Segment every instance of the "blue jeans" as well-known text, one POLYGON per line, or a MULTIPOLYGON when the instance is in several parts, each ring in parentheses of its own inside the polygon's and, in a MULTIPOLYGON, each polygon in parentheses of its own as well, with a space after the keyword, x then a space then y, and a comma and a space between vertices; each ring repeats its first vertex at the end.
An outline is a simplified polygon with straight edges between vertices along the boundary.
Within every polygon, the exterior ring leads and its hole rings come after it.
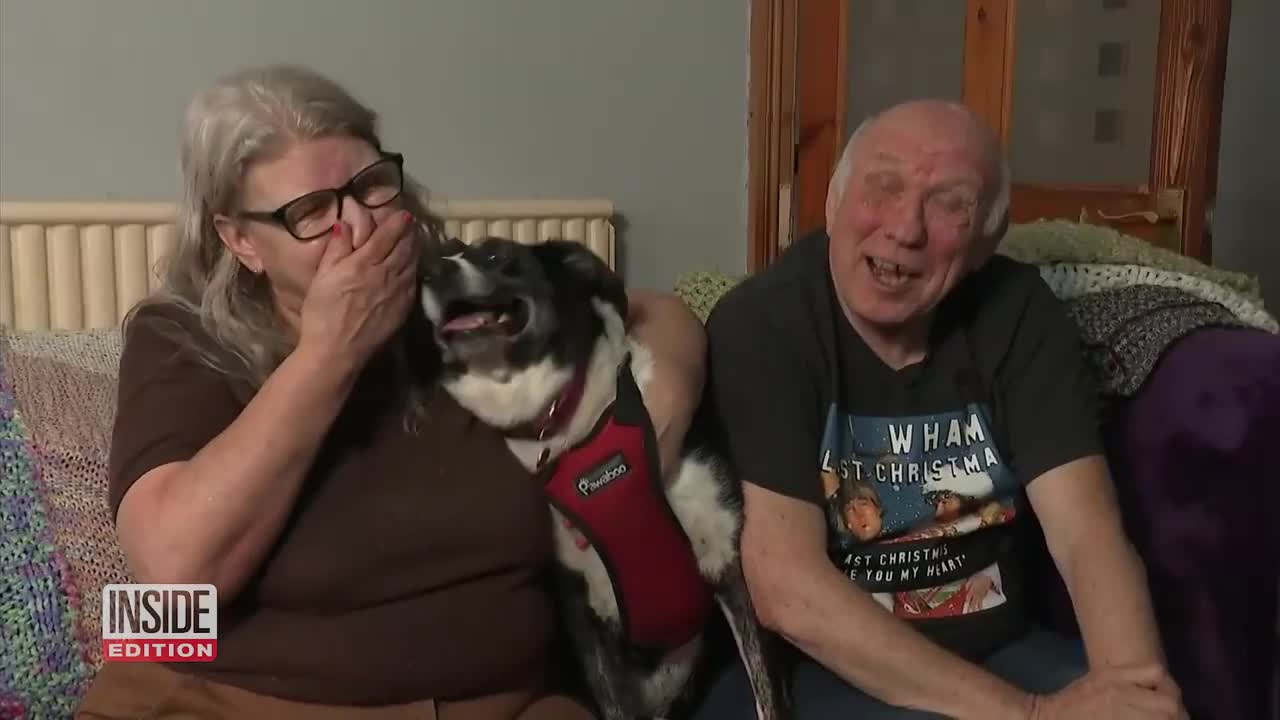
MULTIPOLYGON (((1043 630, 1034 629, 1022 637, 988 657, 982 664, 990 672, 1029 692, 1048 693, 1061 689, 1086 673, 1087 665, 1082 642, 1043 630)), ((890 706, 853 687, 818 663, 805 660, 796 666, 791 678, 791 693, 795 704, 795 720, 825 720, 837 718, 857 718, 865 720, 919 720, 943 717, 930 713, 890 706)), ((694 715, 694 720, 755 720, 754 702, 740 659, 721 674, 694 715)))

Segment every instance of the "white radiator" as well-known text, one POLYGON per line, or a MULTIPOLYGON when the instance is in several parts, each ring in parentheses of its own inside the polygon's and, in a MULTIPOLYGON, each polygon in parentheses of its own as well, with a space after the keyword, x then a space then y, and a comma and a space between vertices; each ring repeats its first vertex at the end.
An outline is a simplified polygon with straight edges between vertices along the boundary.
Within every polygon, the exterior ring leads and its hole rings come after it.
MULTIPOLYGON (((98 329, 118 326, 126 312, 157 285, 156 264, 174 248, 176 208, 169 203, 55 202, 0 202, 0 326, 20 331, 98 329)), ((615 237, 612 202, 591 200, 478 201, 432 202, 432 209, 445 219, 447 234, 469 242, 483 235, 495 235, 530 244, 556 238, 583 243, 615 269, 615 237)))

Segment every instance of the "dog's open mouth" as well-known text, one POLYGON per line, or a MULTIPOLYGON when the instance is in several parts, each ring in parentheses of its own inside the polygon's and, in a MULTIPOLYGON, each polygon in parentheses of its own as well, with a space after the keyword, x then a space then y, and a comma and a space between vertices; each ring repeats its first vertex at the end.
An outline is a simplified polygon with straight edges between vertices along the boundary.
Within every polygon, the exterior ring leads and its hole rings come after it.
POLYGON ((481 335, 492 335, 514 337, 520 334, 529 323, 529 311, 527 302, 519 298, 495 298, 491 300, 460 300, 452 302, 446 307, 440 330, 441 337, 446 340, 481 335))

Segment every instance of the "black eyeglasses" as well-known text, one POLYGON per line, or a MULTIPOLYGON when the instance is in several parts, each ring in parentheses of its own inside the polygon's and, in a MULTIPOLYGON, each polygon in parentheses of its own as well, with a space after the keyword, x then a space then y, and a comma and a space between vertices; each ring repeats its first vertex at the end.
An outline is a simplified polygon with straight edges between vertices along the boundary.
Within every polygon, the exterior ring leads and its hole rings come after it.
POLYGON ((297 239, 304 241, 314 239, 332 231, 332 227, 340 220, 344 198, 350 196, 366 208, 373 209, 384 206, 399 197, 403 190, 403 155, 396 153, 384 153, 382 158, 358 172, 342 187, 314 191, 295 198, 273 211, 241 211, 238 216, 247 219, 279 224, 297 239))

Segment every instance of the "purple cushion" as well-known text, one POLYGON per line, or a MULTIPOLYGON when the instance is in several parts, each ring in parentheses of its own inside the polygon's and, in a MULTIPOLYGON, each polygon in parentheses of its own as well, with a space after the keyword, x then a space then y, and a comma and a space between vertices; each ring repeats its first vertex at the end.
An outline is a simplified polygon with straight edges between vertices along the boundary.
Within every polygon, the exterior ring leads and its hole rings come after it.
MULTIPOLYGON (((1280 445, 1280 336, 1252 330, 1214 328, 1194 332, 1168 350, 1140 392, 1120 410, 1106 431, 1110 455, 1126 527, 1145 563, 1165 649, 1189 711, 1197 719, 1266 717, 1275 662, 1280 580, 1280 481, 1275 451, 1280 445)), ((1057 578, 1053 612, 1060 624, 1070 626, 1070 603, 1057 578)))

